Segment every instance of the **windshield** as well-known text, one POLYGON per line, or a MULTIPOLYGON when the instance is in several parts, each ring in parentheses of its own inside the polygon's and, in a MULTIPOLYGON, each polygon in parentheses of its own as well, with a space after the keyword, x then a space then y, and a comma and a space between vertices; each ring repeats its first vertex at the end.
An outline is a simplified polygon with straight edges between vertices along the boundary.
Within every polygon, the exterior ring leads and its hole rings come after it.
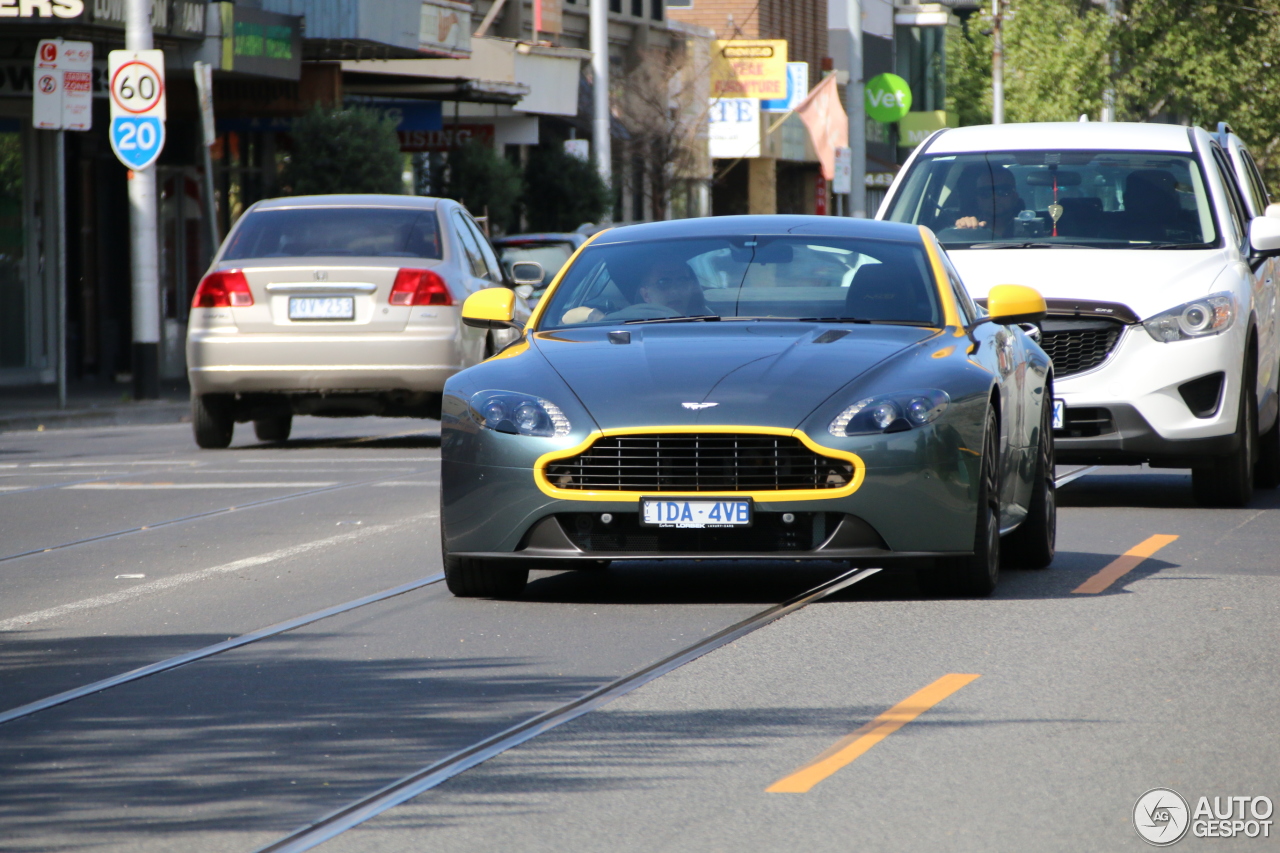
POLYGON ((897 323, 941 327, 942 313, 925 253, 919 244, 829 237, 740 236, 589 246, 570 269, 552 297, 539 328, 546 330, 585 325, 636 322, 677 321, 681 318, 851 320, 897 323))
POLYGON ((543 267, 544 273, 541 283, 535 287, 541 289, 551 281, 567 261, 574 251, 573 245, 568 242, 540 243, 529 242, 521 244, 505 245, 499 247, 502 264, 510 277, 513 264, 520 262, 537 262, 543 267))
POLYGON ((1020 151, 928 156, 916 161, 888 216, 889 220, 926 225, 948 249, 1033 243, 1037 247, 1061 244, 1102 248, 1129 248, 1137 245, 1207 247, 1218 240, 1208 196, 1197 162, 1190 156, 1164 153, 1099 151, 1020 151))
POLYGON ((333 256, 394 257, 437 259, 442 258, 435 212, 428 210, 356 207, 328 208, 317 207, 265 210, 250 212, 239 225, 223 256, 224 260, 290 257, 333 256))

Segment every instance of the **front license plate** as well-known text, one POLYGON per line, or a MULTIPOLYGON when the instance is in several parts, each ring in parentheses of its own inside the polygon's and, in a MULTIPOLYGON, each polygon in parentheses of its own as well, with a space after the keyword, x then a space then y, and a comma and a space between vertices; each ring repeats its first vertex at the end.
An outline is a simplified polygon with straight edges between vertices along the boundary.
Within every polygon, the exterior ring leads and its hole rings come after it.
POLYGON ((290 297, 289 302, 289 316, 291 320, 354 320, 354 298, 349 296, 340 297, 290 297))
POLYGON ((752 522, 752 499, 693 499, 649 498, 641 498, 641 522, 643 526, 650 526, 674 528, 705 528, 750 527, 752 522))
POLYGON ((1065 428, 1065 402, 1058 399, 1053 399, 1053 429, 1058 430, 1065 428))

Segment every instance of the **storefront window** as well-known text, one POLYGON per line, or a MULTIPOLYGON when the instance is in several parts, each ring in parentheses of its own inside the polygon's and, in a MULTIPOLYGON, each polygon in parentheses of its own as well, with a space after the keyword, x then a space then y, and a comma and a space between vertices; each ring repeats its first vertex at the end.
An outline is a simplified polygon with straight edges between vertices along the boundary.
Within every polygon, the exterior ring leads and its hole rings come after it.
POLYGON ((27 358, 27 318, 24 275, 23 181, 24 165, 21 132, 0 130, 0 368, 25 366, 27 358))

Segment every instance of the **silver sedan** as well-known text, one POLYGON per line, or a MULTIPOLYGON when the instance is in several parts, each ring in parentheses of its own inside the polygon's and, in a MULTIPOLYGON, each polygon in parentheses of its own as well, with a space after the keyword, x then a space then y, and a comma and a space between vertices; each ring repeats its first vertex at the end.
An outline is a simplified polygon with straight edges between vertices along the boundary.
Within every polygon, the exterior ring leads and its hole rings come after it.
POLYGON ((518 334, 512 330, 485 331, 464 326, 459 316, 463 300, 480 289, 510 285, 486 236, 462 205, 447 199, 385 195, 327 195, 266 200, 249 207, 228 236, 193 297, 186 346, 196 443, 205 448, 228 447, 236 422, 252 421, 259 440, 287 440, 293 415, 438 417, 443 383, 455 373, 486 358, 518 334))

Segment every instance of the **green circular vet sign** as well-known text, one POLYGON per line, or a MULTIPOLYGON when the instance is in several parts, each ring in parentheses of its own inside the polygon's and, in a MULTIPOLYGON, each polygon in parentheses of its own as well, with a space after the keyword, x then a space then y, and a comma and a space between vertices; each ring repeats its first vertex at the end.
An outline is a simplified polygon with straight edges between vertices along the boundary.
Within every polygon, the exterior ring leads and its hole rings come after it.
POLYGON ((902 77, 889 73, 881 73, 867 82, 865 88, 866 110, 869 117, 879 122, 890 123, 899 121, 909 112, 912 102, 912 95, 908 84, 902 77))

